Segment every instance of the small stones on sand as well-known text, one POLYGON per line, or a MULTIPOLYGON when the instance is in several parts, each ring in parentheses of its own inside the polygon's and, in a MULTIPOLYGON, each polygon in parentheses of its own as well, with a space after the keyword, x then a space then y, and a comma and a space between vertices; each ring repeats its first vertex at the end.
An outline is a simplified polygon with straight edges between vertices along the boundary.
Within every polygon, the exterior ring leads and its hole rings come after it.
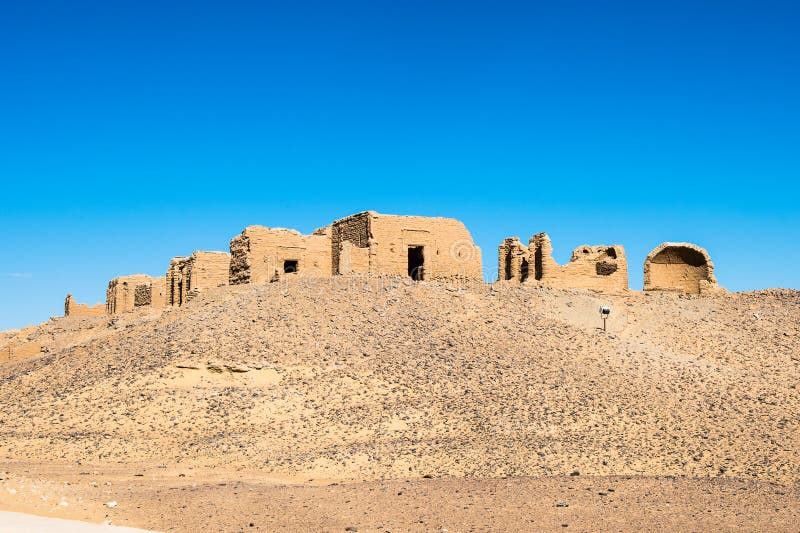
POLYGON ((249 372, 251 369, 247 366, 243 364, 233 363, 225 364, 225 368, 230 372, 239 373, 249 372))
POLYGON ((107 502, 106 501, 105 506, 109 508, 114 508, 118 506, 118 504, 116 501, 112 500, 112 501, 107 502))
POLYGON ((564 508, 569 507, 569 504, 565 502, 557 502, 555 505, 555 507, 560 508, 564 508))

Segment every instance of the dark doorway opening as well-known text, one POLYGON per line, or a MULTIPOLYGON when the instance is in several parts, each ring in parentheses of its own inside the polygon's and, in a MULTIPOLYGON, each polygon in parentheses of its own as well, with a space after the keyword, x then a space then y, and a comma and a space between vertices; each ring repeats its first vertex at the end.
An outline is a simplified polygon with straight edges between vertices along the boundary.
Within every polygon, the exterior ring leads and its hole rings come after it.
POLYGON ((521 264, 520 275, 520 281, 523 282, 527 280, 529 273, 529 264, 527 259, 523 259, 521 264))
POLYGON ((408 274, 414 281, 420 281, 424 279, 424 246, 410 246, 408 249, 408 274))
POLYGON ((512 257, 510 252, 507 252, 505 258, 505 280, 509 280, 512 279, 512 257))
POLYGON ((298 261, 296 260, 285 260, 283 265, 283 269, 284 273, 296 273, 298 270, 298 261))
POLYGON ((537 245, 534 255, 534 279, 541 280, 543 275, 543 255, 541 245, 537 245))

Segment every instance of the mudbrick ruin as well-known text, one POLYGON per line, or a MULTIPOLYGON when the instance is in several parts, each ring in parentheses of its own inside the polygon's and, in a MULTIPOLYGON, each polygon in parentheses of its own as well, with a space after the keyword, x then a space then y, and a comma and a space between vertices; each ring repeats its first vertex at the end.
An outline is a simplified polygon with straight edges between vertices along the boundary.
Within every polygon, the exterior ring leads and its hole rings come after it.
POLYGON ((714 274, 714 266, 706 250, 696 245, 689 243, 675 243, 665 242, 649 253, 644 263, 644 291, 668 291, 695 294, 703 294, 717 292, 721 290, 716 281, 714 274))
POLYGON ((211 288, 227 285, 229 277, 230 256, 227 252, 207 251, 195 251, 190 257, 176 257, 171 260, 166 276, 166 295, 167 305, 178 306, 188 302, 202 292, 211 288))
POLYGON ((106 300, 106 312, 113 315, 133 310, 134 308, 144 306, 163 307, 165 302, 165 277, 153 277, 142 274, 131 275, 118 277, 112 280, 108 284, 106 300))
POLYGON ((71 294, 68 294, 65 300, 64 309, 64 316, 75 316, 94 317, 104 315, 106 311, 106 306, 100 303, 93 306, 90 306, 86 304, 77 303, 71 294))
POLYGON ((277 280, 285 274, 313 277, 324 277, 331 275, 331 250, 330 227, 321 228, 308 235, 304 235, 295 230, 280 228, 269 228, 261 226, 250 226, 230 241, 230 251, 229 284, 266 283, 277 280))
MULTIPOLYGON (((265 284, 289 277, 374 276, 406 276, 416 281, 483 280, 481 253, 464 224, 452 218, 389 215, 365 211, 338 220, 307 235, 292 229, 249 226, 229 242, 230 253, 219 251, 196 251, 189 256, 171 258, 165 276, 157 277, 141 274, 117 277, 108 283, 105 306, 76 303, 71 294, 66 296, 64 316, 83 317, 120 314, 143 306, 160 307, 181 306, 206 290, 226 285, 265 284)), ((536 233, 525 246, 518 237, 505 238, 498 248, 498 282, 517 283, 525 286, 582 289, 608 293, 622 293, 629 290, 627 261, 623 245, 583 245, 574 249, 568 262, 561 266, 552 258, 553 248, 547 233, 536 233)), ((690 243, 663 243, 649 254, 644 264, 644 290, 703 295, 725 290, 716 284, 713 264, 706 249, 690 243)))
POLYGON ((545 233, 538 233, 531 238, 527 247, 522 244, 518 237, 506 238, 498 248, 498 281, 515 281, 527 284, 563 288, 581 288, 609 292, 628 291, 628 271, 624 248, 620 245, 580 246, 573 251, 570 261, 565 265, 558 265, 552 257, 552 246, 549 236, 545 233))

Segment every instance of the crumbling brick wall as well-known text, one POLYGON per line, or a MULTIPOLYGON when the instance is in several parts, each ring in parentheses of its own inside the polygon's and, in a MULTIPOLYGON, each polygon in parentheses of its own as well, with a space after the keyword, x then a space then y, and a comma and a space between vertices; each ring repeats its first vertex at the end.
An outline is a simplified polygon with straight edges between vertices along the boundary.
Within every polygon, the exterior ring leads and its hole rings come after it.
POLYGON ((498 280, 510 280, 522 282, 526 281, 530 273, 529 253, 528 248, 521 243, 518 237, 505 238, 498 248, 498 280))
POLYGON ((725 290, 718 286, 714 273, 714 266, 707 251, 703 248, 691 243, 668 243, 663 243, 648 254, 644 264, 644 291, 662 291, 679 292, 691 294, 703 294, 725 290))
POLYGON ((308 236, 291 229, 249 226, 230 242, 230 263, 229 280, 230 284, 258 283, 267 283, 275 280, 284 275, 291 275, 313 277, 326 277, 331 275, 331 248, 330 227, 320 228, 308 236))
POLYGON ((132 310, 137 307, 148 305, 155 307, 163 307, 164 303, 165 277, 153 277, 141 274, 122 276, 109 281, 106 299, 106 313, 110 315, 122 313, 132 310))
POLYGON ((167 273, 165 277, 165 292, 168 305, 177 306, 185 304, 203 291, 220 286, 228 285, 230 262, 230 255, 225 252, 196 251, 190 257, 177 257, 172 259, 167 273))
POLYGON ((527 248, 515 237, 505 239, 498 249, 498 280, 505 281, 510 280, 533 284, 562 288, 581 288, 611 292, 628 290, 628 277, 627 262, 624 249, 621 245, 603 245, 595 246, 583 245, 573 250, 570 260, 566 265, 558 265, 552 257, 552 246, 549 236, 545 233, 539 233, 532 237, 527 248))
POLYGON ((66 296, 64 307, 64 316, 67 317, 71 316, 86 317, 95 317, 104 315, 106 311, 106 306, 99 303, 93 306, 90 306, 86 304, 76 303, 71 293, 66 296))
POLYGON ((170 262, 165 278, 166 293, 165 297, 166 305, 169 306, 181 305, 182 278, 181 269, 183 263, 188 257, 173 257, 170 262))
POLYGON ((333 274, 355 274, 409 276, 425 280, 441 280, 458 278, 482 280, 481 254, 465 226, 459 221, 449 218, 385 215, 369 211, 350 216, 334 222, 331 230, 333 274))

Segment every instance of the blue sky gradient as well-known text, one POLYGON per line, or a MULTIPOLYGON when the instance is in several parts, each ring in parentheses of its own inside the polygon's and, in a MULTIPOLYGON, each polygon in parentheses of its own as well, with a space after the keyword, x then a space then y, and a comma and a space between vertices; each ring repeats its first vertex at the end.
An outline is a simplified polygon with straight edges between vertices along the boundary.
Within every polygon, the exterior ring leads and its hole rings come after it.
POLYGON ((69 2, 29 2, 0 5, 0 177, 4 200, 0 215, 0 329, 23 326, 61 313, 66 292, 87 303, 103 301, 108 279, 137 272, 163 276, 170 258, 200 249, 227 250, 229 240, 249 224, 292 227, 305 232, 366 208, 388 213, 451 216, 463 220, 482 249, 486 269, 496 269, 496 247, 505 236, 549 232, 560 263, 580 244, 620 243, 627 248, 631 288, 641 288, 643 257, 663 240, 693 241, 709 249, 721 284, 732 290, 798 286, 800 219, 800 4, 793 2, 511 2, 69 2))

